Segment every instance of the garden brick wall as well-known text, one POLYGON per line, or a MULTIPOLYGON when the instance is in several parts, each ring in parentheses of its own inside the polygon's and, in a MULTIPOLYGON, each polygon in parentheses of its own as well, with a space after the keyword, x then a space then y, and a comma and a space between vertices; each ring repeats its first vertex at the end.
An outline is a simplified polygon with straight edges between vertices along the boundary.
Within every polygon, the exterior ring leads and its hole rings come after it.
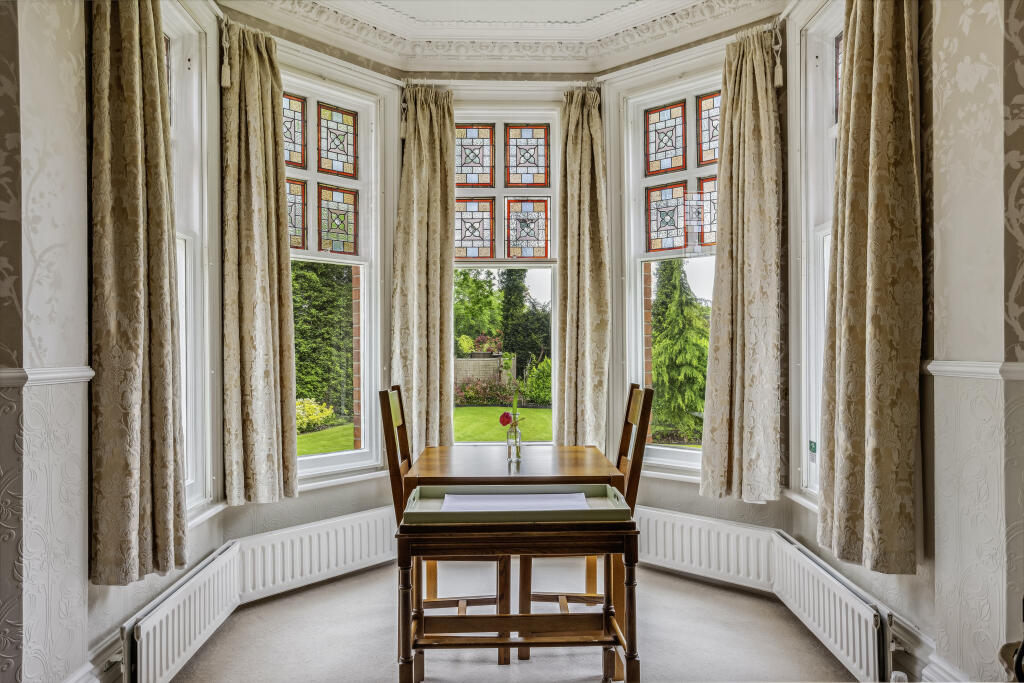
MULTIPOLYGON (((495 381, 502 378, 502 359, 500 356, 491 358, 455 358, 455 381, 456 385, 468 380, 476 380, 495 381)), ((512 362, 512 373, 515 374, 515 358, 512 362)))

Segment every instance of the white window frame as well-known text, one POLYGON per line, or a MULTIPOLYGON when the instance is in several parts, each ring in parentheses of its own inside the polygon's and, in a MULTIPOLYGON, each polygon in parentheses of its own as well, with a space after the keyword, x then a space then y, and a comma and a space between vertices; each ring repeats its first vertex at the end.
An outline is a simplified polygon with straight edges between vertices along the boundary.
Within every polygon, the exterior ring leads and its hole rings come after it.
MULTIPOLYGON (((548 269, 551 280, 551 339, 552 377, 557 376, 558 359, 556 351, 557 251, 560 179, 561 133, 558 101, 547 101, 542 93, 539 98, 534 84, 526 85, 511 83, 504 88, 503 96, 521 93, 522 97, 517 103, 507 102, 500 104, 472 99, 454 102, 454 116, 456 124, 494 124, 494 187, 455 187, 455 198, 472 197, 494 197, 495 259, 455 259, 455 269, 548 269), (505 145, 505 123, 512 124, 549 124, 549 188, 506 188, 504 181, 505 145), (548 258, 506 258, 506 198, 547 198, 549 209, 548 236, 548 258)), ((471 98, 480 96, 482 89, 464 83, 463 90, 469 89, 471 98)), ((492 445, 497 442, 456 442, 462 445, 492 445)), ((552 396, 552 411, 556 397, 552 396)), ((553 443, 549 441, 527 443, 553 443)))
POLYGON ((213 399, 220 389, 220 356, 212 351, 219 348, 220 319, 219 294, 220 290, 219 231, 213 228, 219 221, 219 84, 210 75, 216 73, 218 36, 217 18, 207 3, 187 0, 164 3, 162 10, 163 31, 169 42, 169 58, 172 153, 178 288, 185 301, 179 312, 182 364, 182 397, 186 484, 186 505, 191 519, 221 496, 216 483, 221 477, 220 402, 213 399))
POLYGON ((820 437, 823 356, 834 192, 835 148, 838 130, 835 108, 835 38, 843 32, 844 8, 842 0, 829 0, 805 23, 800 33, 802 78, 800 115, 802 140, 801 155, 800 248, 801 322, 800 364, 801 370, 799 459, 794 479, 803 495, 814 498, 819 490, 817 445, 820 437), (811 452, 812 442, 816 452, 811 452))
MULTIPOLYGON (((622 180, 628 209, 624 238, 628 257, 625 264, 626 284, 626 364, 629 378, 643 385, 644 370, 643 263, 685 257, 677 250, 649 253, 646 249, 646 188, 664 183, 686 181, 688 194, 699 192, 699 179, 718 175, 718 163, 697 167, 697 96, 721 90, 721 67, 714 68, 672 79, 630 94, 624 98, 625 119, 624 123, 625 161, 622 180), (645 110, 682 99, 686 100, 686 169, 652 176, 645 176, 643 160, 645 110)), ((653 469, 700 471, 701 450, 648 444, 645 451, 644 466, 653 469)))
POLYGON ((390 318, 381 302, 382 291, 390 291, 390 251, 398 181, 398 133, 400 100, 398 82, 284 41, 278 45, 284 91, 306 97, 306 170, 286 165, 286 177, 306 181, 306 250, 292 249, 291 259, 355 266, 360 267, 361 448, 356 450, 298 457, 299 492, 342 482, 382 466, 379 411, 376 393, 389 373, 390 318), (357 112, 359 119, 359 179, 354 179, 317 172, 317 100, 357 112), (359 191, 358 256, 318 252, 318 213, 317 181, 359 191))

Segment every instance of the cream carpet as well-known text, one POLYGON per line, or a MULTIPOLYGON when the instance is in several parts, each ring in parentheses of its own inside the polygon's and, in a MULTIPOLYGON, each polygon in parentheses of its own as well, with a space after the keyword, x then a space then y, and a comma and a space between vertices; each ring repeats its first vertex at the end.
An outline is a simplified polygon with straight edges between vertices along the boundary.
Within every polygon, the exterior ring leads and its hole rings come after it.
MULTIPOLYGON (((289 681, 308 683, 350 681, 363 683, 397 681, 396 646, 397 569, 391 564, 248 605, 237 610, 176 677, 175 682, 255 683, 289 681)), ((639 649, 643 681, 850 681, 851 675, 780 602, 774 599, 642 567, 638 572, 639 649)), ((512 665, 498 667, 494 650, 431 651, 425 654, 426 680, 440 682, 599 681, 601 677, 601 649, 533 649, 530 661, 517 661, 514 649, 512 665)), ((493 593, 494 564, 450 563, 439 566, 439 595, 493 593)), ((535 590, 583 590, 583 564, 576 557, 534 561, 535 590)), ((557 611, 557 604, 535 604, 534 611, 557 611)), ((471 611, 485 613, 490 608, 482 607, 471 611)), ((514 565, 513 584, 519 573, 514 565)))

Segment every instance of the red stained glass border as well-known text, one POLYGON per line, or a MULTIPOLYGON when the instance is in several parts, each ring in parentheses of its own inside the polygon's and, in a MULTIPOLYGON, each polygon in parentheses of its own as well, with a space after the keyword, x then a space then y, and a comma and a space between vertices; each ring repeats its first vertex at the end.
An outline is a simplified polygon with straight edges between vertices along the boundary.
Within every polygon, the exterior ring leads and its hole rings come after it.
POLYGON ((505 187, 520 188, 529 187, 546 188, 550 187, 550 124, 515 124, 505 123, 504 152, 504 165, 505 187), (509 161, 510 139, 509 132, 513 130, 532 129, 542 128, 545 132, 544 139, 544 172, 545 180, 541 183, 512 183, 510 177, 510 165, 509 161))
POLYGON ((683 180, 649 187, 645 191, 645 222, 646 228, 645 232, 646 250, 649 253, 665 251, 673 251, 679 249, 685 249, 688 245, 686 227, 684 222, 683 229, 683 245, 664 248, 651 249, 651 193, 657 191, 668 189, 682 188, 684 196, 687 190, 687 181, 683 180))

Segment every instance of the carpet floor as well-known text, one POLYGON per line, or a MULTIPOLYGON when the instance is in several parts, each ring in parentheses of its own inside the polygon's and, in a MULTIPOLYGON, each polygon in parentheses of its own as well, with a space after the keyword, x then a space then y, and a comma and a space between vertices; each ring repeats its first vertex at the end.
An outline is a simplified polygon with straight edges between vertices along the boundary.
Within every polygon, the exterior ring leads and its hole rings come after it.
MULTIPOLYGON (((275 683, 279 681, 372 683, 397 680, 396 641, 397 569, 391 564, 240 607, 183 668, 174 682, 275 683)), ((702 582, 642 566, 638 572, 638 639, 643 681, 851 681, 851 675, 778 600, 769 597, 702 582)), ((498 667, 494 650, 450 650, 426 652, 425 671, 427 682, 599 681, 601 677, 601 649, 533 649, 530 661, 517 661, 514 649, 511 665, 498 667)), ((493 593, 494 564, 448 563, 439 566, 439 595, 493 593)), ((534 573, 535 591, 583 591, 583 563, 579 558, 535 560, 534 573)), ((536 604, 533 611, 557 611, 557 604, 536 604)), ((494 608, 480 607, 470 613, 486 613, 494 608)), ((518 574, 513 566, 513 585, 518 574)))

